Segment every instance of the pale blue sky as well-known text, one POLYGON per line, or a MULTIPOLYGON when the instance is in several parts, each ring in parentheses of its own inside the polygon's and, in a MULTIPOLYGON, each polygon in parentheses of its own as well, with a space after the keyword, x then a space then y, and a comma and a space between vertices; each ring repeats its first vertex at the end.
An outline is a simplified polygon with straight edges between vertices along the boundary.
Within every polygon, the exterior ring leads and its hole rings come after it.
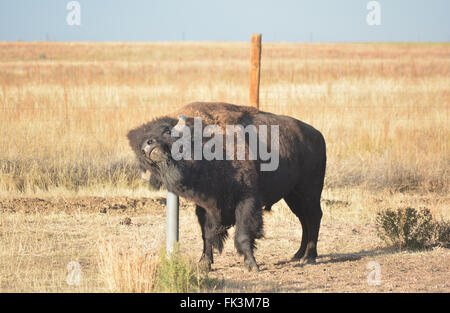
POLYGON ((369 26, 366 21, 368 0, 173 0, 79 0, 81 7, 81 26, 69 26, 66 21, 68 0, 0 0, 0 41, 13 41, 17 40, 34 41, 50 40, 55 41, 176 41, 180 40, 201 41, 248 41, 252 32, 262 32, 264 41, 315 42, 417 41, 450 41, 450 0, 379 0, 381 7, 381 26, 369 26))

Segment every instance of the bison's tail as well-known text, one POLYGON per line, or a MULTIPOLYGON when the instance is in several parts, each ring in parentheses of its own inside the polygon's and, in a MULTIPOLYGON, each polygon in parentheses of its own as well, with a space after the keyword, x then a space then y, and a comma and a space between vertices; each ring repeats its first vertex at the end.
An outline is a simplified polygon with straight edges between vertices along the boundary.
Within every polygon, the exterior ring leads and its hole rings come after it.
POLYGON ((325 140, 322 135, 323 141, 323 145, 324 153, 322 161, 322 165, 323 175, 325 176, 326 169, 327 157, 326 148, 326 144, 325 140))

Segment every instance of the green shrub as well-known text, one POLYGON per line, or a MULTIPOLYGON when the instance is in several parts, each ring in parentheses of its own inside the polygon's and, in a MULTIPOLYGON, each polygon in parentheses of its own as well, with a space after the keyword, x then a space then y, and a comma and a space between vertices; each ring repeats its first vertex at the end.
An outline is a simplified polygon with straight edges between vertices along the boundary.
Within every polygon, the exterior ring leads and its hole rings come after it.
POLYGON ((213 289, 219 286, 221 282, 217 279, 208 277, 208 268, 201 265, 196 262, 181 255, 177 247, 172 253, 170 257, 166 256, 164 251, 160 257, 160 262, 157 271, 156 290, 162 292, 172 292, 176 293, 193 292, 200 292, 206 289, 213 289))
POLYGON ((414 208, 409 207, 395 210, 391 209, 387 209, 378 213, 376 219, 377 232, 380 238, 384 240, 388 243, 398 247, 401 251, 402 248, 413 249, 423 249, 438 244, 448 247, 450 232, 449 222, 439 222, 435 221, 429 209, 423 208, 417 210, 414 208))

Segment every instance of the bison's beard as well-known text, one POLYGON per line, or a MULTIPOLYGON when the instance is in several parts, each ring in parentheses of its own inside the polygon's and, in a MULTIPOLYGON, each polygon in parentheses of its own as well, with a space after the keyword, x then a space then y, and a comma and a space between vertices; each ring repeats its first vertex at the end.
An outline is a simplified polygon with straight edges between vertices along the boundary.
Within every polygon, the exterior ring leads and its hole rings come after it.
POLYGON ((144 163, 144 167, 150 170, 152 176, 155 180, 159 180, 164 186, 168 191, 174 191, 182 186, 184 182, 184 178, 187 170, 186 165, 184 161, 176 161, 171 158, 170 153, 164 152, 158 160, 153 160, 147 157, 143 157, 140 161, 144 163))

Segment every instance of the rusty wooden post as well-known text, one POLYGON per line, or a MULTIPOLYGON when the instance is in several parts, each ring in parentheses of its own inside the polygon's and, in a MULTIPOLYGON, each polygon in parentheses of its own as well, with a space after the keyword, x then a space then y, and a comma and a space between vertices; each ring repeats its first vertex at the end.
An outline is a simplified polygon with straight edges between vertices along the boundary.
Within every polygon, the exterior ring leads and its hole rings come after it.
POLYGON ((251 51, 251 57, 250 80, 250 93, 249 97, 250 101, 250 105, 258 109, 259 109, 259 96, 260 74, 261 48, 261 34, 252 34, 251 43, 252 46, 251 51))

